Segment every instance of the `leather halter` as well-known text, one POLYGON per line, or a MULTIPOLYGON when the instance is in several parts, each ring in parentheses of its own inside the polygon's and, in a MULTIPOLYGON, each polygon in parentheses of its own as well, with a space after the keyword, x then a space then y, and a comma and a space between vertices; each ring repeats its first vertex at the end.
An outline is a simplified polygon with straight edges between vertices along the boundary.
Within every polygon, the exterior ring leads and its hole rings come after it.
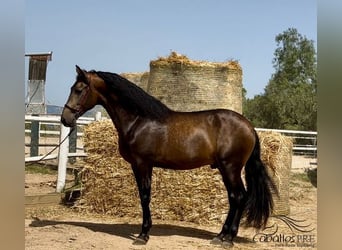
POLYGON ((83 92, 76 106, 78 108, 74 108, 65 103, 64 107, 68 109, 73 113, 75 113, 75 115, 77 118, 83 114, 84 109, 83 105, 84 105, 86 101, 90 91, 90 88, 88 84, 84 89, 85 92, 83 92))

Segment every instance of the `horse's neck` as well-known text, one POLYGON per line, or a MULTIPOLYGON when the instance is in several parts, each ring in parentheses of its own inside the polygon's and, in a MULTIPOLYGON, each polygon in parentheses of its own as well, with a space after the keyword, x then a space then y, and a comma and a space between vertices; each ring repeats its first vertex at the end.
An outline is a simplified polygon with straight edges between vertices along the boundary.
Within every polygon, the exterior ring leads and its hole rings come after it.
POLYGON ((115 102, 108 102, 108 101, 103 105, 109 115, 115 126, 119 134, 119 136, 125 136, 133 126, 136 121, 138 120, 138 116, 132 114, 128 112, 119 105, 116 105, 115 102))

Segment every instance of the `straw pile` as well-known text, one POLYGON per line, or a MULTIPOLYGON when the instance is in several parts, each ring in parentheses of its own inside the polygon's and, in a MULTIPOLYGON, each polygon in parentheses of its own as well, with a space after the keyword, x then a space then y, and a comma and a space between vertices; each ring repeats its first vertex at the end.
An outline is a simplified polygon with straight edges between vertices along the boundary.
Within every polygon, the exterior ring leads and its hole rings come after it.
POLYGON ((150 62, 150 72, 148 82, 147 92, 158 99, 171 108, 177 111, 196 111, 200 110, 221 108, 230 109, 240 113, 242 112, 242 69, 237 61, 215 62, 199 61, 191 60, 184 55, 173 52, 167 57, 160 57, 150 62))
MULTIPOLYGON (((119 216, 128 216, 134 218, 141 218, 140 202, 134 177, 130 166, 121 157, 118 152, 117 134, 110 120, 103 120, 89 124, 84 131, 84 146, 88 155, 85 160, 85 164, 82 174, 83 189, 82 197, 77 206, 88 211, 119 216)), ((217 169, 213 170, 209 167, 203 167, 198 169, 183 171, 166 170, 154 168, 153 173, 151 209, 152 218, 168 220, 182 220, 202 224, 221 223, 225 220, 228 208, 227 194, 219 173, 217 169)), ((289 176, 282 177, 283 169, 288 169, 290 166, 283 166, 284 160, 287 156, 281 154, 292 154, 289 150, 283 150, 290 144, 283 144, 286 140, 278 134, 267 134, 261 133, 260 137, 263 144, 263 158, 276 172, 275 177, 278 183, 289 176), (277 154, 277 156, 269 154, 277 154)), ((280 191, 283 198, 282 194, 288 192, 282 187, 280 191)), ((279 206, 288 205, 288 199, 279 206)), ((276 212, 277 210, 277 199, 276 201, 276 212)))
POLYGON ((228 68, 234 70, 238 70, 242 72, 242 69, 239 63, 235 60, 231 60, 224 62, 219 62, 197 61, 191 60, 186 56, 178 53, 174 51, 172 51, 169 56, 165 57, 158 57, 157 59, 150 62, 150 66, 168 66, 173 63, 191 66, 195 68, 201 69, 201 67, 215 67, 228 68))

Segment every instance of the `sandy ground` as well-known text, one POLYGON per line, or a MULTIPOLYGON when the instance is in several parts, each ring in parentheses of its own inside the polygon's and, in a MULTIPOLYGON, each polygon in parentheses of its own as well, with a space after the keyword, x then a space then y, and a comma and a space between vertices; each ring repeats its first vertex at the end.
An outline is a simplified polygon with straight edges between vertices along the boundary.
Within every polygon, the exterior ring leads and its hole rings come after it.
MULTIPOLYGON (((222 249, 224 246, 212 246, 209 241, 218 233, 222 225, 199 225, 182 221, 166 221, 154 220, 150 240, 146 246, 136 246, 132 244, 140 229, 140 220, 128 218, 115 218, 105 215, 80 213, 74 209, 61 205, 48 206, 26 207, 25 224, 25 249, 39 250, 44 249, 112 249, 183 249, 222 249)), ((232 249, 316 249, 317 241, 317 190, 315 183, 296 177, 292 173, 290 188, 290 202, 291 212, 289 217, 298 221, 294 222, 303 232, 294 228, 290 229, 285 222, 272 217, 269 222, 270 228, 258 233, 253 229, 241 227, 237 238, 232 249)), ((55 192, 56 175, 46 174, 26 174, 25 183, 25 195, 55 192)), ((306 169, 317 167, 315 159, 300 157, 293 157, 293 173, 302 172, 306 169)), ((72 181, 74 175, 68 175, 68 180, 72 181)))

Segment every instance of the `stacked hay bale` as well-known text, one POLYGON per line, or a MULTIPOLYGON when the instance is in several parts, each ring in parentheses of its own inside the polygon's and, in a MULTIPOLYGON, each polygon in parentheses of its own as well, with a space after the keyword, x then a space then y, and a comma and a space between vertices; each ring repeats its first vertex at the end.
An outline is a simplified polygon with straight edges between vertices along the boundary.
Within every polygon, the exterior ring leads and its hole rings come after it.
POLYGON ((182 55, 172 52, 170 56, 166 57, 161 57, 150 62, 150 71, 147 92, 154 96, 171 108, 177 111, 196 111, 200 110, 222 108, 231 109, 240 113, 242 112, 242 70, 238 62, 234 61, 219 63, 199 61, 193 61, 182 55))
MULTIPOLYGON (((82 176, 83 186, 82 198, 78 206, 88 211, 121 216, 127 216, 135 218, 141 218, 140 200, 132 171, 128 163, 123 160, 118 152, 117 134, 110 120, 102 120, 90 124, 84 130, 84 146, 88 155, 85 160, 85 165, 82 176)), ((202 224, 222 223, 226 217, 228 206, 227 194, 220 175, 217 169, 213 170, 209 167, 203 167, 194 170, 178 171, 154 168, 153 173, 151 209, 153 218, 168 220, 182 220, 202 224)), ((289 210, 288 193, 288 182, 292 144, 291 140, 279 134, 271 133, 259 133, 262 146, 262 158, 269 167, 271 174, 280 188, 280 199, 275 198, 275 214, 288 214, 289 210)))

